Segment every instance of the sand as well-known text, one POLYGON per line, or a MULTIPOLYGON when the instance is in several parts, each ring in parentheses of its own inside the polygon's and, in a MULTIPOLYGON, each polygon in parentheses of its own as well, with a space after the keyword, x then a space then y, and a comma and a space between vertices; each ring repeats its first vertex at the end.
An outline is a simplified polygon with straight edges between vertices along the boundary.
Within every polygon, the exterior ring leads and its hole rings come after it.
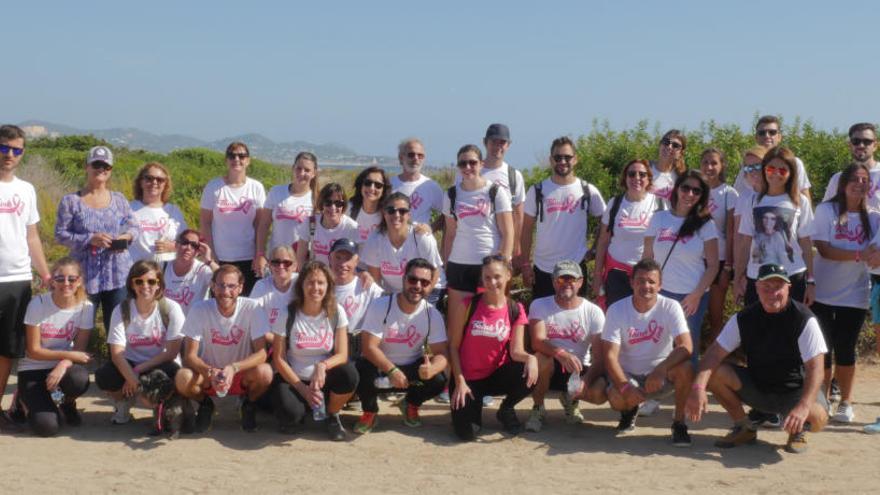
MULTIPOLYGON (((2 493, 232 493, 572 493, 579 492, 686 493, 876 493, 880 488, 880 437, 863 434, 862 425, 880 415, 880 365, 861 366, 855 393, 856 424, 834 425, 810 438, 810 452, 796 456, 782 451, 787 435, 779 430, 760 430, 758 444, 722 451, 711 445, 731 425, 717 403, 701 424, 691 426, 693 448, 674 448, 670 442, 671 405, 667 402, 656 416, 638 419, 638 428, 631 436, 616 438, 612 432, 619 416, 604 406, 583 407, 587 425, 565 425, 559 401, 552 397, 547 402, 549 413, 543 432, 510 437, 500 434, 493 407, 484 412, 484 432, 476 443, 462 444, 453 440, 447 407, 430 401, 423 409, 424 426, 416 429, 403 426, 398 409, 388 402, 381 402, 380 424, 373 433, 340 444, 327 441, 323 429, 309 421, 302 432, 293 436, 277 433, 274 418, 261 413, 259 431, 250 435, 240 431, 234 398, 220 400, 213 430, 206 434, 186 435, 176 440, 146 436, 151 411, 134 408, 136 421, 122 426, 110 426, 111 403, 92 387, 78 405, 84 412, 84 426, 63 429, 58 437, 45 439, 26 434, 0 435, 0 447, 4 476, 2 493)), ((532 399, 525 399, 518 408, 524 422, 532 399)), ((358 417, 356 412, 345 412, 344 421, 348 429, 358 417)), ((14 379, 2 404, 9 405, 14 379)))

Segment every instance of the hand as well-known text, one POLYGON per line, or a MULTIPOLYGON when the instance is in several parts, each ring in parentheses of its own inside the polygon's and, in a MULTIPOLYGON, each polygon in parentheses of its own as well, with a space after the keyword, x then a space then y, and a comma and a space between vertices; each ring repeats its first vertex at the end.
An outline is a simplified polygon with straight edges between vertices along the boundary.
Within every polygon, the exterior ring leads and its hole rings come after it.
POLYGON ((534 269, 532 265, 523 263, 521 266, 521 270, 523 285, 527 287, 532 288, 535 280, 534 269))
POLYGON ((103 233, 96 233, 92 235, 89 241, 89 244, 97 248, 109 248, 113 239, 109 234, 103 233))
POLYGON ((630 386, 622 395, 624 399, 628 402, 633 402, 640 403, 644 402, 647 398, 645 394, 640 387, 630 386))
POLYGON ((319 362, 315 364, 310 382, 310 386, 312 389, 319 390, 323 389, 325 383, 327 370, 325 362, 319 362))
POLYGON ((523 375, 526 379, 526 385, 530 388, 535 385, 538 379, 538 362, 536 356, 529 354, 524 367, 524 373, 523 375))
POLYGON ((50 391, 54 390, 57 388, 66 372, 67 368, 66 366, 61 366, 60 363, 47 375, 46 382, 46 389, 50 391))
POLYGON ((468 386, 465 379, 461 377, 460 381, 457 385, 451 397, 451 409, 456 410, 464 407, 466 402, 466 398, 470 397, 471 401, 475 399, 471 390, 468 386))
POLYGON ((648 376, 646 380, 645 387, 645 391, 649 394, 656 392, 662 389, 666 381, 666 373, 659 369, 654 369, 648 376))
POLYGON ((373 277, 367 271, 363 271, 358 274, 358 278, 360 279, 362 284, 365 289, 370 287, 374 282, 373 277))
POLYGON ((582 371, 582 364, 580 360, 570 353, 564 351, 555 356, 555 357, 562 367, 564 372, 569 373, 575 373, 580 375, 582 371))
POLYGON ((160 239, 155 242, 154 247, 155 252, 160 253, 168 252, 172 252, 176 251, 176 242, 169 240, 164 240, 160 239))
POLYGON ((598 298, 602 291, 603 282, 597 271, 597 273, 593 279, 591 286, 591 291, 594 299, 598 298))
POLYGON ((40 279, 39 288, 43 290, 47 290, 51 289, 52 275, 48 273, 40 277, 40 279))
POLYGON ((129 380, 127 379, 123 385, 122 392, 124 397, 131 397, 135 396, 138 392, 139 388, 139 382, 136 380, 129 380))
POLYGON ((236 371, 231 364, 223 367, 223 377, 224 379, 222 384, 226 390, 230 390, 228 389, 231 388, 236 371))
POLYGON ((703 414, 708 412, 708 401, 706 391, 703 389, 692 389, 688 396, 685 408, 685 414, 688 419, 695 423, 700 421, 703 414))
POLYGON ((79 351, 69 351, 68 355, 68 359, 74 363, 81 364, 85 364, 89 363, 92 359, 91 355, 85 352, 79 351))
POLYGON ((213 261, 212 255, 212 251, 209 245, 204 242, 200 242, 199 245, 198 254, 203 260, 207 264, 211 264, 213 261))
POLYGON ((810 406, 799 401, 798 404, 790 411, 783 424, 783 429, 790 434, 796 434, 802 431, 805 422, 809 414, 810 406))
POLYGON ((740 276, 735 279, 734 284, 734 297, 735 301, 739 302, 743 301, 746 290, 747 284, 747 280, 745 276, 740 276))
POLYGON ((431 372, 432 366, 429 358, 426 354, 423 357, 423 363, 419 366, 418 373, 420 380, 429 380, 433 375, 431 372))
POLYGON ((416 234, 420 236, 425 235, 429 235, 433 233, 429 225, 421 223, 413 224, 413 228, 416 234))
POLYGON ((815 302, 815 284, 807 284, 805 292, 804 303, 805 305, 810 306, 815 302))
POLYGON ((254 273, 258 278, 262 278, 264 274, 267 265, 267 261, 265 257, 260 254, 253 259, 252 264, 252 269, 254 273))
POLYGON ((311 384, 307 385, 303 382, 299 382, 294 387, 303 399, 305 399, 309 406, 313 408, 319 406, 324 400, 323 392, 319 389, 313 388, 311 384))
POLYGON ((692 293, 686 296, 680 303, 681 306, 685 314, 685 316, 689 317, 696 313, 696 312, 699 307, 700 301, 703 295, 704 294, 692 293))
POLYGON ((396 369, 388 375, 390 381, 392 385, 395 389, 404 389, 404 390, 409 388, 409 383, 404 373, 400 369, 396 369))
POLYGON ((877 268, 880 264, 880 248, 872 244, 862 251, 861 258, 868 266, 870 268, 877 268))

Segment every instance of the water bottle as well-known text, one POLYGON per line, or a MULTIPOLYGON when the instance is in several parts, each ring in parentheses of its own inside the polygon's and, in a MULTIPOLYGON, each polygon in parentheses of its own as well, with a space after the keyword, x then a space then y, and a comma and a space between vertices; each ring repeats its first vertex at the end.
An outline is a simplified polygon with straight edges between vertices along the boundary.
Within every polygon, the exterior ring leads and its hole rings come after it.
POLYGON ((217 376, 217 381, 219 382, 220 386, 215 387, 215 393, 218 398, 222 398, 226 396, 228 391, 225 386, 224 381, 225 383, 225 374, 221 371, 217 376))
POLYGON ((51 397, 53 401, 56 405, 60 405, 62 402, 65 396, 63 392, 60 388, 61 387, 56 387, 55 389, 51 391, 51 397))
POLYGON ((573 397, 580 389, 582 384, 582 380, 580 375, 576 373, 572 373, 569 378, 567 384, 567 390, 569 397, 573 397))
POLYGON ((316 422, 325 420, 327 418, 327 414, 325 404, 323 400, 319 404, 312 407, 313 414, 313 418, 316 422))
POLYGON ((374 385, 376 389, 382 390, 391 389, 392 387, 391 382, 389 377, 385 375, 377 377, 374 381, 374 385))

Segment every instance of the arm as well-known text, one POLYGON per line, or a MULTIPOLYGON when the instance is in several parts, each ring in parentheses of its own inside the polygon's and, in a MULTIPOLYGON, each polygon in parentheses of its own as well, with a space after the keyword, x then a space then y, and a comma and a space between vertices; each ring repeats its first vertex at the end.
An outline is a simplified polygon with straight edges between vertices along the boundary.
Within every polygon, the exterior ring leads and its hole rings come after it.
MULTIPOLYGON (((660 385, 656 390, 662 389, 662 381, 667 379, 669 370, 681 363, 686 361, 690 358, 692 351, 692 341, 689 333, 686 332, 679 335, 674 338, 674 350, 659 364, 655 368, 651 373, 646 384, 646 388, 649 388, 648 385, 652 376, 656 374, 657 378, 660 379, 660 385)), ((651 392, 654 390, 647 390, 651 392)))
POLYGON ((448 361, 447 357, 448 351, 448 342, 440 342, 433 344, 429 344, 430 356, 425 355, 425 362, 420 369, 420 378, 427 380, 432 378, 446 369, 448 365, 448 361))
POLYGON ((855 261, 862 260, 862 257, 867 250, 849 250, 833 247, 828 241, 812 240, 813 243, 821 256, 826 259, 837 261, 855 261))
POLYGON ((296 255, 297 267, 300 271, 308 259, 309 252, 308 252, 310 243, 308 239, 300 239, 296 244, 296 255))
POLYGON ((643 254, 642 259, 653 259, 655 258, 653 250, 654 238, 652 235, 651 237, 645 236, 643 244, 643 254))
POLYGON ((55 241, 67 247, 72 251, 84 251, 91 245, 104 248, 109 247, 110 243, 110 236, 104 233, 75 233, 74 228, 75 218, 71 203, 73 200, 66 195, 59 204, 56 216, 55 233, 55 241))
POLYGON ((607 224, 601 223, 599 227, 599 233, 596 245, 596 250, 595 269, 592 282, 592 290, 594 298, 598 297, 602 286, 604 282, 603 277, 605 266, 605 260, 610 240, 610 236, 607 224))
POLYGON ((445 221, 445 226, 443 238, 443 247, 441 255, 444 264, 448 263, 448 259, 453 245, 456 233, 457 221, 450 215, 444 215, 445 221))
POLYGON ((610 385, 614 387, 626 401, 631 394, 635 394, 638 398, 638 402, 644 401, 644 395, 640 389, 631 385, 626 376, 619 362, 620 344, 613 342, 603 340, 603 347, 605 352, 604 363, 607 377, 610 385))
POLYGON ((734 260, 735 265, 734 292, 734 296, 738 299, 744 297, 747 282, 746 277, 746 272, 749 256, 749 251, 752 241, 752 236, 743 234, 738 234, 738 245, 736 254, 734 260))
POLYGON ((716 342, 713 342, 707 350, 700 361, 698 368, 698 372, 694 379, 691 390, 686 405, 686 414, 687 418, 694 422, 698 422, 702 419, 702 414, 708 412, 708 399, 706 390, 710 379, 715 370, 720 366, 724 359, 729 353, 716 342))
POLYGON ((513 216, 511 212, 503 212, 497 214, 496 217, 497 226, 501 236, 501 242, 499 248, 499 253, 509 261, 512 257, 515 239, 514 234, 513 216))
POLYGON ((310 380, 310 387, 316 394, 321 393, 325 383, 327 371, 333 368, 346 363, 348 360, 348 333, 347 326, 343 326, 335 329, 334 342, 334 352, 330 357, 322 361, 315 363, 312 376, 310 380))
POLYGON ((374 281, 380 281, 384 279, 382 279, 381 271, 380 267, 368 266, 367 271, 370 275, 374 281))
POLYGON ((33 265, 40 277, 44 287, 48 287, 48 283, 51 278, 51 274, 47 263, 45 257, 39 233, 36 224, 31 224, 26 227, 27 242, 29 254, 33 265))
POLYGON ((512 334, 510 342, 510 354, 512 359, 525 365, 526 386, 531 387, 536 383, 538 378, 538 366, 537 359, 533 354, 529 354, 525 349, 525 326, 521 324, 514 324, 512 330, 512 334))
POLYGON ((565 371, 580 374, 582 370, 582 364, 579 359, 561 347, 557 347, 550 343, 547 337, 546 326, 543 320, 537 319, 532 319, 530 323, 531 346, 534 351, 555 359, 559 361, 565 371))
MULTIPOLYGON (((28 358, 36 360, 55 361, 53 360, 67 361, 65 369, 74 363, 85 364, 91 360, 91 356, 82 350, 86 346, 78 347, 74 347, 78 350, 70 351, 58 351, 43 348, 41 344, 40 328, 34 325, 26 325, 26 354, 28 358)), ((77 337, 76 344, 80 345, 83 339, 88 343, 89 330, 79 330, 77 337), (84 339, 80 336, 84 334, 84 339)))
POLYGON ((473 395, 464 378, 462 372, 460 356, 460 348, 464 334, 467 316, 465 311, 455 311, 449 313, 449 317, 447 321, 447 334, 449 341, 449 353, 452 375, 451 380, 455 380, 455 390, 451 398, 451 409, 461 409, 465 404, 465 399, 468 395, 473 401, 473 395))
POLYGON ((604 344, 601 338, 601 334, 594 334, 591 338, 590 355, 591 353, 591 363, 584 380, 585 384, 591 384, 597 379, 605 375, 605 367, 604 358, 605 360, 604 344))
MULTIPOLYGON (((802 250, 802 254, 806 267, 806 276, 808 280, 812 279, 814 274, 813 267, 813 255, 811 238, 808 236, 797 239, 802 250)), ((812 305, 815 300, 815 283, 811 284, 807 284, 805 293, 804 304, 808 305, 812 305)))
MULTIPOLYGON (((275 369, 284 381, 291 385, 300 395, 308 401, 311 406, 315 406, 320 404, 323 394, 318 394, 305 383, 302 380, 294 371, 288 362, 286 352, 273 352, 273 364, 275 369)), ((276 344, 276 350, 287 349, 287 340, 285 335, 275 335, 274 340, 276 344)))
POLYGON ((200 233, 204 241, 211 250, 211 251, 215 251, 213 241, 212 229, 213 215, 213 211, 211 210, 202 208, 200 209, 199 218, 200 233))
POLYGON ((119 372, 125 380, 122 389, 123 396, 129 397, 134 396, 137 392, 139 385, 138 376, 124 356, 125 346, 116 344, 109 344, 111 360, 119 372))
POLYGON ((732 268, 736 253, 734 252, 736 235, 736 220, 733 214, 733 210, 731 209, 727 211, 725 223, 726 228, 725 239, 725 246, 721 246, 719 247, 725 250, 725 268, 730 267, 732 268))
POLYGON ((402 371, 389 359, 379 347, 382 338, 362 330, 361 334, 362 352, 363 356, 375 366, 379 371, 387 376, 391 382, 393 387, 400 389, 405 389, 409 387, 409 381, 402 371))
POLYGON ((532 240, 536 218, 529 215, 524 215, 522 220, 521 229, 519 236, 520 243, 518 256, 516 262, 520 267, 523 277, 524 283, 530 287, 534 281, 534 272, 531 263, 532 240))
POLYGON ((521 253, 521 244, 515 241, 521 238, 524 226, 524 206, 522 202, 520 204, 512 206, 513 232, 513 243, 512 252, 513 256, 519 256, 521 253))
POLYGON ((139 374, 145 371, 150 370, 160 364, 173 361, 180 352, 183 340, 182 338, 181 338, 169 341, 166 341, 164 350, 150 359, 137 365, 132 369, 135 373, 139 374))
POLYGON ((183 362, 186 367, 203 376, 205 380, 210 381, 212 368, 205 363, 198 354, 200 342, 195 340, 190 337, 185 337, 184 344, 184 353, 183 362))
POLYGON ((272 210, 267 208, 259 208, 254 220, 256 229, 256 247, 253 268, 255 272, 261 276, 266 266, 267 262, 265 251, 267 243, 269 228, 272 222, 272 210))
POLYGON ((793 434, 798 433, 803 430, 804 424, 810 413, 811 408, 815 402, 823 381, 824 373, 824 353, 821 353, 804 363, 805 375, 802 396, 796 406, 792 409, 784 420, 783 429, 788 432, 793 434))
POLYGON ((719 270, 718 239, 711 239, 704 242, 704 256, 706 263, 706 268, 695 289, 682 300, 681 304, 686 316, 694 315, 699 307, 700 301, 714 280, 719 270))

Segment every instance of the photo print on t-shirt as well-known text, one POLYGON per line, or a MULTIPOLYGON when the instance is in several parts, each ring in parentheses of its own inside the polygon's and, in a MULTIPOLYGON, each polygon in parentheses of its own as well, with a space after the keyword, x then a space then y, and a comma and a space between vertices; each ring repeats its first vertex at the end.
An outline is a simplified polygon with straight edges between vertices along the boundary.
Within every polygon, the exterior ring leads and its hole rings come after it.
POLYGON ((773 206, 762 206, 753 208, 754 233, 751 256, 754 263, 760 265, 771 263, 786 266, 794 261, 792 244, 789 227, 795 214, 795 210, 773 206))

